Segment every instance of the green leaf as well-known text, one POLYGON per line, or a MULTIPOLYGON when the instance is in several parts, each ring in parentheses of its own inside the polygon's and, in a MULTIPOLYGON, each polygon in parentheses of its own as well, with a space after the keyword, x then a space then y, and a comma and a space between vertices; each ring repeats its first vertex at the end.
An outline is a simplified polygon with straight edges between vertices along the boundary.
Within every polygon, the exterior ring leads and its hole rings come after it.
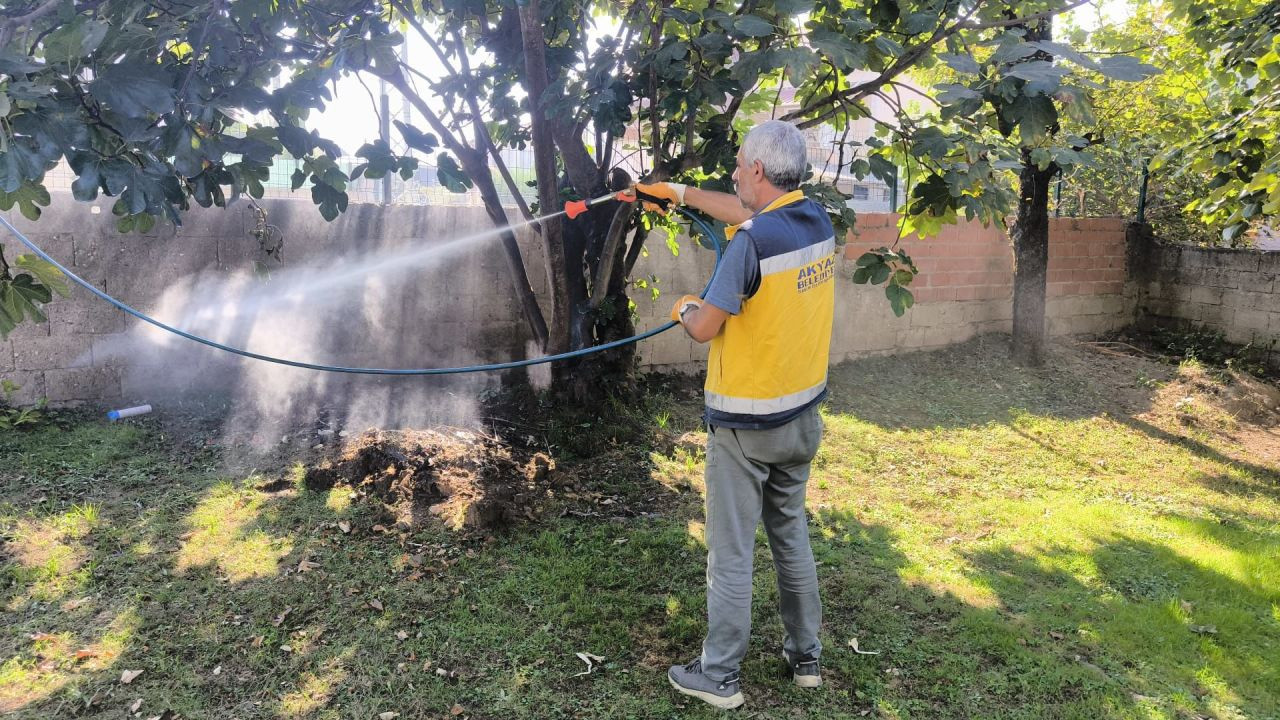
POLYGON ((750 37, 765 37, 774 33, 777 30, 773 24, 761 17, 753 14, 748 14, 738 17, 733 24, 733 29, 738 33, 750 37))
POLYGON ((823 29, 818 29, 810 32, 809 39, 814 48, 824 55, 837 67, 843 70, 854 70, 866 68, 868 54, 866 46, 860 43, 856 44, 844 35, 823 29))
POLYGON ((949 54, 939 54, 937 57, 951 68, 957 72, 965 74, 978 74, 981 68, 975 59, 969 56, 949 54))
POLYGON ((26 180, 16 191, 9 193, 0 190, 0 210, 11 210, 16 203, 22 215, 28 219, 34 221, 39 219, 41 215, 40 206, 49 206, 51 197, 43 185, 26 180))
POLYGON ((1060 85, 1062 78, 1070 74, 1070 70, 1047 61, 1036 60, 1014 64, 1005 71, 1007 75, 1028 81, 1029 85, 1027 90, 1028 94, 1039 92, 1050 94, 1060 85))
POLYGON ((872 270, 868 267, 859 267, 854 271, 852 278, 852 282, 859 284, 867 284, 870 279, 872 270))
POLYGON ((888 264, 881 262, 880 264, 873 266, 870 283, 875 284, 880 284, 888 280, 892 273, 892 269, 888 264))
POLYGON ((1021 141, 1024 146, 1036 145, 1046 137, 1050 128, 1055 127, 1058 121, 1057 112, 1052 100, 1042 95, 1030 96, 1018 95, 1012 103, 1001 106, 1001 115, 1007 122, 1018 127, 1021 134, 1021 141))
POLYGON ((473 186, 472 180, 457 164, 451 155, 442 153, 437 156, 437 176, 441 184, 454 193, 464 193, 473 186))
POLYGON ((175 104, 175 90, 173 80, 165 68, 154 63, 146 64, 135 61, 126 61, 102 66, 100 73, 89 85, 90 91, 95 98, 123 117, 144 118, 156 115, 162 115, 172 111, 175 104))
POLYGON ((439 145, 437 137, 430 133, 425 133, 399 120, 393 120, 395 125, 409 147, 429 155, 433 153, 439 145))
POLYGON ((885 293, 890 302, 892 309, 896 316, 902 317, 907 309, 913 306, 914 302, 914 296, 910 291, 898 284, 888 284, 885 289, 885 293))
POLYGON ((778 12, 785 16, 793 16, 812 12, 815 4, 815 0, 777 0, 774 5, 778 12))
POLYGON ((1100 72, 1111 79, 1127 82, 1137 82, 1160 73, 1160 69, 1152 65, 1146 64, 1131 56, 1120 55, 1106 57, 1099 61, 1100 72))
POLYGON ((1096 71, 1101 70, 1098 62, 1068 45, 1051 41, 1041 40, 1027 43, 1032 47, 1058 57, 1064 58, 1082 67, 1096 71))
POLYGON ((325 182, 316 182, 312 188, 312 200, 318 207, 323 218, 327 221, 333 221, 339 214, 347 209, 349 199, 347 193, 325 182))
POLYGON ((944 159, 955 146, 937 127, 925 127, 915 133, 912 138, 911 149, 911 154, 916 157, 928 156, 936 160, 944 159))
POLYGON ((65 275, 57 267, 35 255, 22 254, 15 258, 14 266, 25 271, 35 278, 39 283, 55 292, 59 295, 65 297, 69 296, 69 289, 66 283, 65 275))

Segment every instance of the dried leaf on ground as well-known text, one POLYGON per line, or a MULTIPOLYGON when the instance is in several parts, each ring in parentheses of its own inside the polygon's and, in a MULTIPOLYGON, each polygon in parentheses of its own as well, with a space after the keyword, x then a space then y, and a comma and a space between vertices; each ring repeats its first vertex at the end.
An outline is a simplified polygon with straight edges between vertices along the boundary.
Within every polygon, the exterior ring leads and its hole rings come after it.
POLYGON ((378 715, 379 720, 393 720, 399 717, 401 713, 395 712, 383 712, 378 715))
POLYGON ((1215 625, 1190 625, 1189 630, 1194 633, 1201 634, 1216 635, 1218 631, 1215 625))
POLYGON ((344 534, 349 534, 351 531, 351 526, 349 522, 343 521, 339 521, 337 524, 340 531, 344 534))
POLYGON ((459 704, 455 704, 450 711, 451 715, 456 716, 460 715, 466 710, 459 704))
POLYGON ((278 627, 284 622, 288 615, 292 612, 293 608, 291 607, 286 607, 273 621, 273 626, 278 627))
POLYGON ((98 652, 88 648, 83 648, 75 652, 74 656, 75 660, 79 661, 93 658, 98 656, 98 652))
POLYGON ((587 665, 587 669, 572 676, 577 677, 590 674, 599 667, 599 664, 604 662, 605 658, 588 652, 578 652, 574 654, 587 665))
POLYGON ((299 563, 297 570, 300 572, 307 572, 317 570, 320 566, 320 564, 304 558, 299 563))
POLYGON ((120 681, 123 684, 127 685, 134 681, 139 676, 143 673, 143 670, 123 670, 120 681))
POLYGON ((134 713, 138 712, 143 703, 143 698, 138 698, 129 706, 129 712, 134 713))
POLYGON ((381 601, 375 598, 368 601, 368 605, 369 607, 378 611, 383 611, 384 607, 381 601))
POLYGON ((402 629, 396 632, 396 636, 399 640, 403 641, 408 639, 409 633, 402 629))
POLYGON ((848 644, 856 654, 863 655, 878 655, 880 651, 872 651, 860 650, 859 645, 858 638, 854 637, 849 640, 848 644))

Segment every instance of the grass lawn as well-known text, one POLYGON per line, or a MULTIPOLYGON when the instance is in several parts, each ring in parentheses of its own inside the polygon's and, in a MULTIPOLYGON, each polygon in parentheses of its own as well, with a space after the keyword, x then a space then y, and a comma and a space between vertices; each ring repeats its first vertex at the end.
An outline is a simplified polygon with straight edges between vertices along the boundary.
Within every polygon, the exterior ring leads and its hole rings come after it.
MULTIPOLYGON (((383 528, 379 509, 340 486, 322 494, 299 489, 300 466, 231 473, 225 470, 238 449, 175 435, 162 418, 112 426, 86 415, 64 415, 33 429, 0 433, 0 713, 19 718, 394 718, 715 718, 722 714, 672 693, 664 669, 696 655, 704 628, 700 397, 667 384, 629 407, 602 408, 599 419, 546 420, 531 430, 577 481, 558 512, 489 536, 457 534, 434 522, 410 531, 383 528), (573 435, 598 441, 590 453, 570 446, 573 435), (576 652, 604 657, 593 673, 576 652)), ((735 713, 754 718, 1280 718, 1280 434, 1222 411, 1223 386, 1214 373, 1060 345, 1048 371, 1013 368, 1001 340, 987 339, 943 352, 858 361, 833 370, 824 439, 808 497, 824 602, 825 688, 799 691, 782 679, 774 576, 760 532, 753 641, 743 669, 747 706, 735 713)))

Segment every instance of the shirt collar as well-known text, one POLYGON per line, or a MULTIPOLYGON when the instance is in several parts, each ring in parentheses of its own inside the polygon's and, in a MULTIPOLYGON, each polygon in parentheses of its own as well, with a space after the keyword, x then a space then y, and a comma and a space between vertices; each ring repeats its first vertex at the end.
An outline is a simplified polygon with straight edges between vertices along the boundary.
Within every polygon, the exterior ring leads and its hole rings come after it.
MULTIPOLYGON (((777 198, 762 209, 752 215, 752 219, 761 214, 775 210, 782 207, 804 199, 803 190, 797 189, 786 193, 777 198)), ((750 219, 743 223, 736 225, 727 226, 725 232, 726 240, 730 240, 742 226, 749 223, 750 219)))

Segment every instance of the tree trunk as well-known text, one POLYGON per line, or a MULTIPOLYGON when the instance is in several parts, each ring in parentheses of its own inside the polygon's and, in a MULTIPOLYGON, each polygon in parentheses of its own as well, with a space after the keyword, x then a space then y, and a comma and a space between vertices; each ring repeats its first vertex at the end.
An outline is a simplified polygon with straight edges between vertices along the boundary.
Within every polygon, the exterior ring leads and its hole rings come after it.
POLYGON ((1049 225, 1048 202, 1050 183, 1060 169, 1054 163, 1042 171, 1031 161, 1029 148, 1023 148, 1019 203, 1012 233, 1014 248, 1013 359, 1020 364, 1036 368, 1043 364, 1046 333, 1046 319, 1045 315, 1049 225))
MULTIPOLYGON (((531 131, 540 213, 545 215, 556 210, 559 198, 554 140, 543 107, 548 82, 545 58, 545 40, 543 34, 539 0, 529 0, 528 4, 519 7, 519 11, 531 123, 531 131)), ((569 293, 562 223, 558 217, 541 221, 552 310, 546 352, 552 354, 566 352, 570 347, 570 330, 574 308, 569 293)))

